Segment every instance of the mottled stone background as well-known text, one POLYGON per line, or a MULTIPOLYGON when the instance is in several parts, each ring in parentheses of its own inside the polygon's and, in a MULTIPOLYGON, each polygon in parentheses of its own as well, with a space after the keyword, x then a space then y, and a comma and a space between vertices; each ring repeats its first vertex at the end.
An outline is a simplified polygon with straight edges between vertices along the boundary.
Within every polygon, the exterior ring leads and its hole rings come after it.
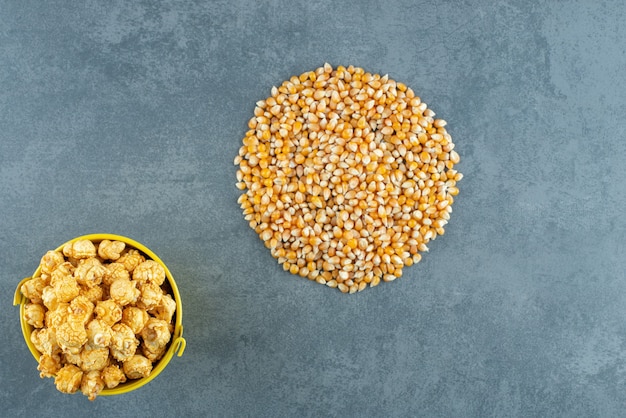
POLYGON ((624 416, 626 409, 626 185, 626 6, 623 1, 249 1, 36 1, 0 0, 0 403, 4 416, 338 416, 568 417, 624 416), (233 163, 255 103, 286 78, 326 63, 359 66, 409 84, 448 125, 462 159, 459 169, 465 174, 446 234, 434 241, 429 254, 398 281, 350 296, 284 273, 241 217, 233 163), (10 305, 18 281, 33 272, 42 253, 73 237, 97 231, 127 235, 151 247, 171 268, 183 296, 186 351, 149 385, 126 395, 89 402, 81 395, 59 395, 51 380, 41 380, 20 333, 18 310, 10 305))

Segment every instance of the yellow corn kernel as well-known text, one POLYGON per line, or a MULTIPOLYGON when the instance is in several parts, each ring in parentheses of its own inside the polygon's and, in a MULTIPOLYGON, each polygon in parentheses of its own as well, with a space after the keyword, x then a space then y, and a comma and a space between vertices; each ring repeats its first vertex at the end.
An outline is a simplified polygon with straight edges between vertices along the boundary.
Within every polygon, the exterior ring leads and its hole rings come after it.
POLYGON ((312 204, 316 206, 317 208, 321 208, 323 207, 323 203, 320 197, 318 196, 312 196, 310 200, 312 204))

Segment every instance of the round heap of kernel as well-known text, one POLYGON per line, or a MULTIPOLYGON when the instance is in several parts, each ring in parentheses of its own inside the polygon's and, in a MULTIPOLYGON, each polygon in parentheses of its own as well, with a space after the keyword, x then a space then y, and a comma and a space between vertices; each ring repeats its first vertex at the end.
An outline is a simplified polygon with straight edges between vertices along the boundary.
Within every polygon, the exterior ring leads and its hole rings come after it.
POLYGON ((419 262, 429 242, 444 233, 462 174, 453 168, 460 161, 444 120, 434 118, 435 114, 409 87, 386 76, 365 72, 362 68, 340 66, 335 69, 327 65, 294 77, 271 89, 271 96, 258 102, 235 163, 239 168, 237 172, 237 187, 244 192, 238 200, 246 219, 285 270, 348 293, 352 293, 401 277, 403 267, 419 262))

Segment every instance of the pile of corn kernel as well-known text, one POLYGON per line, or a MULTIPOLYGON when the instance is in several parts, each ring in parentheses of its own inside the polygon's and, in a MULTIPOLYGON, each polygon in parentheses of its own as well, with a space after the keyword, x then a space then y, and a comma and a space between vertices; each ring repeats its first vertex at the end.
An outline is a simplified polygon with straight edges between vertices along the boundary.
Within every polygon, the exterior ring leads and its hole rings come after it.
POLYGON ((148 259, 136 249, 127 247, 124 242, 104 240, 96 244, 89 240, 79 240, 65 245, 62 251, 48 251, 42 258, 40 264, 41 274, 25 282, 20 290, 29 301, 24 307, 24 320, 34 328, 31 334, 31 341, 40 354, 38 368, 41 377, 53 377, 58 390, 64 393, 74 393, 79 390, 93 401, 105 387, 111 389, 130 379, 149 377, 154 363, 164 355, 171 337, 176 303, 169 293, 164 290, 165 270, 158 262, 148 259))
POLYGON ((271 89, 271 96, 257 103, 237 158, 237 187, 244 192, 238 200, 246 219, 285 270, 347 293, 355 293, 402 276, 403 267, 419 262, 429 242, 444 234, 462 175, 454 167, 460 160, 443 119, 434 119, 435 113, 407 86, 388 77, 366 72, 361 68, 340 66, 335 69, 327 65, 294 77, 271 89))

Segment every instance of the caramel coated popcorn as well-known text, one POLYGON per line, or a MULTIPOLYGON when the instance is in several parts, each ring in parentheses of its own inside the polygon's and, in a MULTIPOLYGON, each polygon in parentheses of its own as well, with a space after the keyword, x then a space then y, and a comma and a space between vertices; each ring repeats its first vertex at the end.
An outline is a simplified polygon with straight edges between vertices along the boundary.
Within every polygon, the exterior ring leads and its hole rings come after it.
POLYGON ((125 248, 125 243, 118 241, 103 240, 99 243, 98 250, 98 254, 102 259, 107 260, 115 260, 119 259, 122 252, 125 248))
POLYGON ((101 373, 101 376, 105 384, 108 389, 112 389, 116 387, 121 383, 126 383, 127 378, 123 370, 116 364, 112 364, 104 368, 101 373))
POLYGON ((36 328, 41 328, 44 326, 45 312, 45 308, 43 305, 36 303, 30 303, 25 306, 24 315, 26 322, 30 325, 36 328))
POLYGON ((58 372, 55 377, 55 383, 57 388, 60 392, 69 394, 74 393, 79 389, 83 377, 83 373, 80 368, 73 364, 67 364, 61 368, 58 372))
POLYGON ((91 258, 96 256, 96 249, 95 244, 88 240, 78 240, 65 245, 62 251, 65 256, 72 259, 84 259, 91 258))
POLYGON ((32 327, 31 342, 41 354, 37 368, 42 378, 53 377, 58 390, 64 393, 82 392, 90 400, 94 400, 104 388, 112 389, 129 380, 144 378, 150 375, 155 362, 162 358, 171 339, 176 302, 164 287, 166 275, 163 267, 140 252, 119 241, 104 240, 97 242, 79 240, 67 244, 59 251, 47 251, 40 261, 41 274, 25 282, 19 289, 28 300, 24 307, 24 320, 32 327))
POLYGON ((129 360, 124 363, 123 369, 126 376, 132 379, 137 379, 148 376, 152 370, 152 362, 144 356, 138 355, 133 355, 129 360))
POLYGON ((101 376, 101 371, 95 370, 84 374, 81 380, 81 384, 80 388, 82 393, 91 401, 95 400, 98 394, 103 390, 105 385, 104 381, 101 376))

